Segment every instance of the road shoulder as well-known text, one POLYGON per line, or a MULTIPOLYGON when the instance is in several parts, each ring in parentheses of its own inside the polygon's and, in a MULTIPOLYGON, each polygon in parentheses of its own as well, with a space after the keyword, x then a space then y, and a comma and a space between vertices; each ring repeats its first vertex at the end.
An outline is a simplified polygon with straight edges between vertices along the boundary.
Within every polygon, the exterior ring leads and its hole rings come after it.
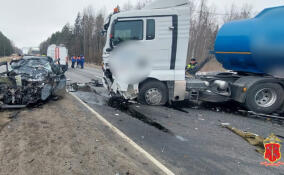
POLYGON ((0 134, 0 172, 4 174, 97 174, 117 174, 164 174, 143 155, 122 139, 115 134, 110 128, 106 126, 82 105, 77 102, 72 96, 66 95, 64 99, 46 104, 39 108, 33 109, 27 109, 18 114, 18 118, 9 123, 0 134))

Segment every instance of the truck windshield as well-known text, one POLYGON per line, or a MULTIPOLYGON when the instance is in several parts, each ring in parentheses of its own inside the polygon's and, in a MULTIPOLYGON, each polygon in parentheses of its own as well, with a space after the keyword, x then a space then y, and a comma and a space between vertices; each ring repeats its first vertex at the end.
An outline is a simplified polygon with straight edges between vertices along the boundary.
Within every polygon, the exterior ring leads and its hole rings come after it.
POLYGON ((117 42, 117 43, 128 40, 143 40, 143 21, 141 20, 132 20, 130 21, 118 21, 114 26, 114 40, 118 41, 117 42))

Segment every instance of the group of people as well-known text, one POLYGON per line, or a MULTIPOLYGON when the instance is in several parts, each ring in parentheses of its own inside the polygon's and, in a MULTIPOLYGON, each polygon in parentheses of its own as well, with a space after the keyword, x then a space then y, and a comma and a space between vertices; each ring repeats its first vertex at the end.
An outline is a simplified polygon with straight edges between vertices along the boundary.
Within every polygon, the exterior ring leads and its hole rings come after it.
POLYGON ((72 63, 71 68, 73 68, 74 70, 76 64, 76 68, 82 67, 80 68, 83 69, 84 69, 85 57, 81 55, 82 56, 79 56, 75 57, 77 56, 72 56, 71 59, 72 63))

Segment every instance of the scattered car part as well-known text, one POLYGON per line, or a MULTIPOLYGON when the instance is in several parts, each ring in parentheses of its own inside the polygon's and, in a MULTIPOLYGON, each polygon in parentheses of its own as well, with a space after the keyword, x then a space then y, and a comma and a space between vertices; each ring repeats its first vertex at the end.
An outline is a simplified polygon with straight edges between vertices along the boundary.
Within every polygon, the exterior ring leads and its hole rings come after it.
POLYGON ((234 133, 238 135, 248 142, 250 144, 256 147, 256 151, 262 154, 264 153, 264 143, 263 145, 264 138, 256 134, 245 131, 243 131, 233 127, 228 123, 222 123, 221 126, 228 129, 234 133))

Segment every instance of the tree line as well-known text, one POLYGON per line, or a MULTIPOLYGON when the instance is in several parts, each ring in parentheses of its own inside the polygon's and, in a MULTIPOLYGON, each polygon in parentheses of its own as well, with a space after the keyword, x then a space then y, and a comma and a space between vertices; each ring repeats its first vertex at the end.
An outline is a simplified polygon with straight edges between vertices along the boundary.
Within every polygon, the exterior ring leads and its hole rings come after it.
POLYGON ((14 54, 14 48, 12 43, 0 30, 0 57, 5 56, 10 56, 13 52, 14 54))
MULTIPOLYGON (((102 62, 102 52, 105 42, 105 36, 102 36, 101 34, 106 16, 104 10, 99 10, 96 14, 91 5, 83 10, 84 11, 78 13, 73 25, 67 24, 62 28, 62 30, 54 33, 45 41, 40 44, 40 48, 41 54, 46 54, 48 46, 52 44, 57 44, 55 45, 63 44, 67 47, 70 56, 80 56, 82 53, 85 57, 87 62, 99 64, 102 62)), ((149 0, 139 0, 136 5, 132 5, 129 1, 122 6, 122 10, 129 10, 134 8, 139 9, 143 8, 149 0)))
POLYGON ((104 13, 102 12, 95 14, 92 7, 88 7, 82 13, 78 12, 74 25, 66 24, 62 29, 62 30, 57 32, 53 34, 45 41, 40 44, 40 48, 41 54, 46 54, 48 46, 52 44, 57 44, 55 45, 64 44, 69 51, 69 55, 74 56, 80 56, 81 54, 85 55, 87 62, 99 63, 101 62, 101 58, 103 46, 105 41, 104 37, 100 35, 100 32, 104 23, 104 13))
MULTIPOLYGON (((79 12, 73 25, 67 24, 59 31, 53 34, 45 41, 40 44, 41 53, 46 55, 47 47, 52 44, 63 44, 69 49, 69 55, 79 56, 80 54, 84 54, 87 62, 99 64, 101 63, 102 50, 105 42, 105 36, 101 36, 100 32, 103 29, 104 21, 106 17, 105 12, 102 10, 95 13, 92 7, 87 7, 83 12, 79 12)), ((223 14, 218 14, 214 7, 209 6, 207 0, 201 0, 197 2, 194 0, 190 0, 190 38, 188 52, 188 62, 193 57, 199 58, 200 62, 208 56, 209 50, 213 50, 217 32, 222 24, 229 21, 248 18, 252 16, 252 10, 251 6, 247 5, 240 7, 233 5, 223 14)), ((141 9, 152 0, 138 0, 134 5, 129 1, 121 6, 121 10, 123 11, 135 9, 141 9)))

